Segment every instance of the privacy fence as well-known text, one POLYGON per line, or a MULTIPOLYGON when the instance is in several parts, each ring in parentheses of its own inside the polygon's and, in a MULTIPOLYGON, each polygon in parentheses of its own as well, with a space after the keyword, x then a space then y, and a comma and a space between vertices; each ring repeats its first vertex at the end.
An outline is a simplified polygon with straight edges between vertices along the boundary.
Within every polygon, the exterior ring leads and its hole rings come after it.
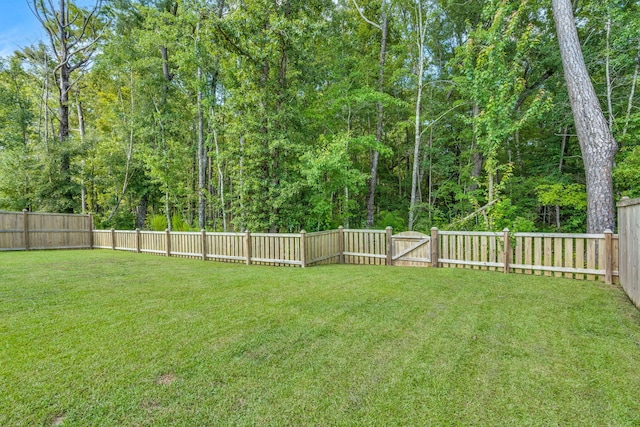
POLYGON ((22 212, 12 212, 0 211, 0 251, 13 250, 48 249, 86 249, 93 247, 93 220, 91 215, 56 214, 50 213, 31 213, 26 210, 22 212))
POLYGON ((391 228, 384 230, 364 230, 342 229, 309 233, 234 233, 151 231, 92 230, 92 217, 87 215, 38 214, 30 213, 0 212, 0 250, 19 250, 63 248, 99 248, 250 264, 305 267, 333 263, 412 266, 447 267, 490 270, 514 273, 554 276, 585 280, 600 280, 610 284, 618 275, 618 259, 624 260, 625 266, 634 267, 637 278, 637 253, 638 214, 635 218, 635 253, 628 238, 621 241, 626 245, 622 258, 618 254, 618 236, 610 232, 599 234, 513 233, 506 230, 499 232, 442 231, 435 228, 428 234, 409 232, 394 234, 391 228))
POLYGON ((623 198, 618 204, 618 224, 620 235, 620 283, 627 294, 636 306, 640 308, 640 198, 633 199, 623 198))

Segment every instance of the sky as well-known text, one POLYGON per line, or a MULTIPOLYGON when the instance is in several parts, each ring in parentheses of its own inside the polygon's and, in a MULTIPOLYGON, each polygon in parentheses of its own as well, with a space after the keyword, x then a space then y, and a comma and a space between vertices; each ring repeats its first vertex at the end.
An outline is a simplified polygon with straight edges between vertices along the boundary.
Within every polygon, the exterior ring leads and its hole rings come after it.
MULTIPOLYGON (((45 33, 41 25, 31 11, 29 7, 33 0, 0 0, 0 56, 5 57, 10 55, 16 50, 33 44, 37 44, 40 40, 49 41, 45 37, 45 33)), ((78 0, 72 2, 84 7, 89 7, 95 5, 95 0, 78 0)))
POLYGON ((44 33, 40 24, 30 10, 27 2, 28 0, 0 0, 0 56, 9 56, 16 50, 29 45, 38 43, 38 41, 44 39, 44 33))

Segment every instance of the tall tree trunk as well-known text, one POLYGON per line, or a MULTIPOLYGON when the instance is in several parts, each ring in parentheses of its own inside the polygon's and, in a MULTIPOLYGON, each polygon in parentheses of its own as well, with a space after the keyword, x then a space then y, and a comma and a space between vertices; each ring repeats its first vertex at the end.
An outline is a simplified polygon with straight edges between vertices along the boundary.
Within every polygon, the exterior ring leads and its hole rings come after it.
POLYGON ((68 43, 69 36, 68 33, 68 13, 66 0, 59 0, 58 35, 60 41, 59 52, 59 63, 58 67, 59 75, 59 118, 60 122, 59 133, 59 138, 61 142, 65 142, 69 135, 69 108, 68 104, 69 100, 70 75, 71 71, 68 61, 69 60, 68 43))
POLYGON ((576 129, 582 153, 586 176, 587 196, 587 233, 601 233, 608 229, 614 230, 615 216, 612 175, 613 161, 618 148, 604 116, 586 67, 579 42, 570 0, 552 0, 552 6, 564 72, 576 129))
POLYGON ((220 198, 222 219, 223 223, 223 231, 227 232, 226 212, 226 208, 224 182, 224 176, 221 165, 220 158, 220 154, 217 133, 216 129, 214 129, 213 134, 215 146, 216 159, 216 163, 218 179, 218 183, 220 198))
MULTIPOLYGON (((569 137, 568 132, 568 126, 564 126, 562 134, 561 146, 560 157, 558 167, 559 174, 562 175, 564 162, 564 155, 566 148, 567 141, 569 137)), ((561 210, 559 205, 555 205, 556 219, 556 228, 561 228, 560 213, 561 210)))
POLYGON ((413 231, 416 210, 417 192, 419 186, 420 168, 421 123, 421 102, 423 87, 424 59, 424 47, 426 30, 422 14, 422 7, 419 3, 417 6, 417 31, 416 46, 418 50, 417 91, 415 109, 415 129, 414 152, 412 176, 411 195, 409 211, 408 229, 413 231))
POLYGON ((614 118, 613 114, 612 97, 613 90, 611 78, 610 65, 610 42, 611 24, 611 20, 609 17, 605 25, 606 35, 606 42, 605 65, 605 70, 607 103, 608 119, 608 125, 610 130, 614 129, 613 128, 613 122, 614 118))
POLYGON ((43 107, 44 111, 44 141, 46 149, 47 155, 49 151, 49 141, 50 137, 49 130, 49 113, 48 102, 50 94, 48 61, 45 58, 45 75, 44 79, 45 87, 44 103, 43 107))
MULTIPOLYGON (((73 196, 70 166, 71 166, 71 160, 70 153, 66 145, 69 137, 69 100, 70 78, 70 68, 66 60, 68 55, 67 50, 66 43, 62 43, 61 50, 61 56, 66 59, 59 66, 59 112, 58 116, 59 120, 59 140, 61 149, 60 168, 63 187, 61 193, 64 202, 62 210, 69 213, 73 213, 73 208, 72 204, 73 196)), ((65 35, 66 29, 60 24, 60 35, 61 39, 65 35)), ((64 1, 60 0, 61 8, 64 7, 64 1)))
MULTIPOLYGON (((377 172, 379 160, 379 151, 374 149, 371 164, 371 168, 369 186, 369 191, 367 205, 367 216, 366 221, 367 227, 372 227, 374 223, 375 195, 377 180, 377 172)), ((379 66, 378 89, 380 92, 384 92, 384 69, 386 57, 386 49, 388 29, 388 20, 387 15, 383 13, 381 17, 382 22, 380 27, 382 33, 380 51, 379 66)), ((377 143, 380 144, 382 140, 383 130, 383 107, 382 102, 377 102, 377 115, 376 138, 377 143)))
POLYGON ((205 229, 206 223, 206 194, 207 188, 206 183, 207 161, 207 155, 204 140, 204 126, 203 101, 203 97, 201 85, 202 83, 202 70, 200 66, 198 66, 197 73, 198 86, 197 99, 198 123, 198 145, 197 149, 198 165, 198 222, 200 229, 205 229))
POLYGON ((240 147, 239 170, 239 188, 240 216, 241 226, 240 231, 246 231, 246 213, 244 199, 246 192, 245 186, 244 169, 245 145, 245 137, 241 135, 239 142, 240 147))
MULTIPOLYGON (((85 127, 84 116, 83 112, 82 103, 79 98, 79 91, 76 91, 77 104, 78 126, 80 138, 80 142, 82 146, 84 146, 85 138, 85 127)), ((87 209, 86 195, 85 174, 85 160, 84 157, 81 161, 81 206, 82 214, 85 214, 87 209)))
MULTIPOLYGON (((421 129, 420 126, 420 102, 422 91, 422 82, 419 83, 416 105, 415 129, 414 154, 412 172, 412 179, 411 194, 408 226, 409 230, 413 230, 415 215, 418 184, 419 176, 420 154, 421 129)), ((420 66, 422 72, 422 65, 421 67, 420 66)))
POLYGON ((477 145, 476 136, 475 138, 476 132, 475 128, 477 126, 475 118, 479 115, 479 107, 477 102, 475 102, 472 109, 473 118, 474 118, 473 124, 472 149, 473 168, 471 174, 472 181, 469 187, 469 191, 474 191, 478 188, 478 184, 484 165, 484 157, 481 151, 477 145))
POLYGON ((87 64, 96 49, 96 43, 99 37, 89 40, 87 28, 92 27, 93 19, 100 6, 100 0, 96 0, 95 6, 86 16, 74 11, 70 12, 71 0, 59 0, 56 7, 53 0, 46 1, 40 0, 31 0, 32 10, 37 20, 41 23, 49 38, 57 63, 53 73, 58 78, 59 99, 58 115, 59 125, 59 142, 61 147, 60 162, 60 193, 62 210, 66 212, 73 212, 73 184, 71 178, 71 155, 66 145, 69 135, 69 91, 71 87, 71 73, 87 64))
MULTIPOLYGON (((429 211, 428 217, 430 225, 432 221, 433 205, 435 205, 435 201, 433 198, 433 163, 432 159, 433 145, 434 128, 433 123, 430 128, 430 133, 428 143, 428 157, 425 153, 425 159, 424 163, 428 162, 428 197, 429 211)), ((424 171, 421 171, 420 183, 423 179, 424 171)))
POLYGON ((143 229, 145 225, 145 221, 147 216, 148 202, 148 198, 147 194, 143 194, 140 200, 140 203, 137 210, 136 224, 136 228, 143 229))
POLYGON ((640 69, 640 42, 638 46, 638 51, 637 55, 635 59, 635 67, 633 76, 632 81, 631 88, 628 100, 627 109, 625 117, 625 123, 622 134, 623 136, 627 134, 631 113, 633 105, 633 101, 635 93, 635 89, 637 82, 640 69))

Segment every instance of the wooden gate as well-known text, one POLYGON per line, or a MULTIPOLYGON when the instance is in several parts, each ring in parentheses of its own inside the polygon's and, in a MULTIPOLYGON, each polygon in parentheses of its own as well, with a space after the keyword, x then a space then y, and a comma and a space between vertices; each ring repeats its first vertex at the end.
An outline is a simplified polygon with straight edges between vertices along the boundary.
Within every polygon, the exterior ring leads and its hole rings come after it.
POLYGON ((407 231, 392 236, 393 254, 393 264, 400 266, 413 266, 426 267, 431 266, 431 247, 430 236, 414 231, 407 231))

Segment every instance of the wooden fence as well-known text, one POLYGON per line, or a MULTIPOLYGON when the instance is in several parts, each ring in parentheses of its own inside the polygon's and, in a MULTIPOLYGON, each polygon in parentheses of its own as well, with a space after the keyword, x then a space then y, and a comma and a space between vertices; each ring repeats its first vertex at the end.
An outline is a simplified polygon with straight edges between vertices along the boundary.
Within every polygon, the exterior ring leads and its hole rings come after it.
POLYGON ((385 230, 364 230, 342 229, 311 233, 302 232, 285 234, 256 233, 162 232, 144 231, 94 230, 92 215, 51 214, 23 212, 0 212, 0 251, 42 249, 100 248, 238 263, 302 267, 336 263, 382 265, 447 267, 489 270, 570 278, 582 280, 601 280, 610 284, 617 276, 632 300, 640 307, 639 270, 640 199, 622 201, 619 206, 621 238, 609 231, 599 234, 513 233, 507 230, 496 232, 441 231, 435 228, 428 235, 416 232, 405 232, 394 235, 390 226, 385 230), (620 274, 617 266, 620 258, 620 274))
POLYGON ((320 264, 338 262, 339 250, 337 239, 338 230, 315 233, 308 233, 303 232, 294 234, 270 233, 224 233, 192 232, 163 232, 141 231, 94 230, 94 248, 103 248, 117 250, 126 250, 141 253, 149 253, 200 259, 253 264, 283 266, 299 266, 303 267, 320 264))
POLYGON ((640 308, 640 198, 635 199, 623 198, 618 204, 618 224, 620 236, 620 264, 619 268, 620 272, 620 281, 621 285, 629 297, 638 308, 640 308))
POLYGON ((618 274, 618 236, 610 232, 599 234, 513 233, 506 230, 498 232, 440 231, 434 228, 429 235, 415 232, 406 232, 393 235, 391 227, 384 230, 357 230, 338 228, 340 229, 313 233, 306 232, 285 234, 249 233, 168 232, 99 230, 94 231, 94 247, 175 256, 251 264, 306 267, 315 265, 339 263, 352 264, 447 267, 477 269, 571 278, 582 280, 601 280, 610 284, 618 274))
POLYGON ((0 251, 26 250, 37 249, 82 249, 91 248, 93 244, 93 220, 91 215, 56 214, 46 213, 34 213, 26 211, 20 212, 12 212, 0 211, 0 251))
POLYGON ((601 280, 610 284, 618 274, 618 236, 609 231, 602 234, 532 233, 513 233, 506 230, 499 233, 491 232, 439 231, 439 243, 440 251, 439 262, 445 267, 451 267, 496 270, 519 273, 571 278, 581 280, 601 280))

